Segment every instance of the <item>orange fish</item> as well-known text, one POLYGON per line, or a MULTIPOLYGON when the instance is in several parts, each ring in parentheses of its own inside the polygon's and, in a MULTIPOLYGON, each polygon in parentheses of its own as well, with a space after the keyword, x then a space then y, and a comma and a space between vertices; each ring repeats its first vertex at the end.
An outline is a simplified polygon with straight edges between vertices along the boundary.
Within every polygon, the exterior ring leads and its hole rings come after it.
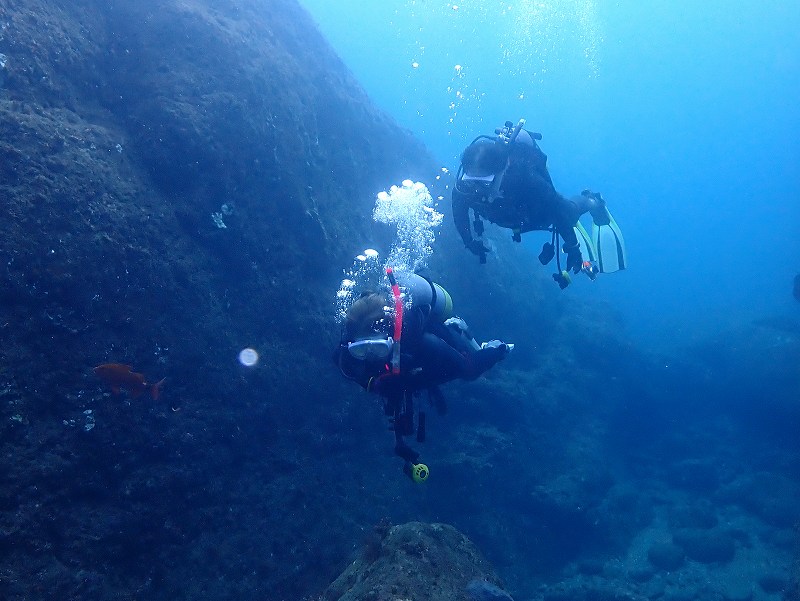
POLYGON ((99 365, 93 369, 94 373, 105 383, 109 386, 114 394, 119 394, 121 389, 127 390, 132 398, 137 398, 144 392, 149 390, 151 395, 154 400, 158 399, 161 387, 165 380, 165 378, 153 384, 147 383, 144 375, 140 373, 132 372, 132 367, 128 365, 113 363, 99 365))

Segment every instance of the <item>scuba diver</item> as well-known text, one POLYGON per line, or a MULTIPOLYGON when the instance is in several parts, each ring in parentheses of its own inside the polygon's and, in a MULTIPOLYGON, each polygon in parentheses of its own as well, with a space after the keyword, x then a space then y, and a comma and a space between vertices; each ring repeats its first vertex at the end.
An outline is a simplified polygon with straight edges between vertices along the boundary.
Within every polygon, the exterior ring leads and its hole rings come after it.
POLYGON ((447 412, 445 400, 438 386, 455 379, 474 380, 510 353, 514 345, 495 340, 481 344, 476 343, 463 319, 452 316, 452 298, 441 286, 417 274, 409 273, 396 276, 389 267, 386 272, 390 285, 389 290, 362 294, 348 310, 340 343, 334 354, 334 360, 345 377, 358 383, 366 390, 384 398, 384 412, 395 435, 395 452, 404 462, 403 472, 416 482, 425 481, 430 473, 427 466, 419 461, 419 454, 405 443, 404 437, 415 434, 418 442, 425 441, 425 413, 421 409, 417 412, 415 429, 414 400, 423 391, 427 391, 429 399, 440 414, 447 412))
POLYGON ((495 136, 482 135, 475 138, 463 152, 452 196, 452 204, 455 225, 466 247, 484 263, 490 249, 483 243, 484 219, 512 231, 512 240, 520 242, 522 233, 537 230, 552 231, 552 241, 544 245, 538 259, 545 265, 557 256, 558 272, 552 276, 563 290, 570 282, 570 271, 576 274, 582 271, 594 280, 597 274, 626 269, 626 252, 621 231, 606 207, 606 202, 599 193, 584 190, 580 195, 567 199, 556 191, 546 165, 547 157, 535 141, 541 139, 541 134, 525 131, 525 120, 521 119, 516 126, 509 121, 495 131, 495 136), (593 218, 591 237, 578 219, 588 212, 593 218), (561 257, 557 250, 559 238, 564 241, 561 249, 566 255, 565 269, 561 270, 561 257), (470 224, 470 209, 474 215, 470 224))

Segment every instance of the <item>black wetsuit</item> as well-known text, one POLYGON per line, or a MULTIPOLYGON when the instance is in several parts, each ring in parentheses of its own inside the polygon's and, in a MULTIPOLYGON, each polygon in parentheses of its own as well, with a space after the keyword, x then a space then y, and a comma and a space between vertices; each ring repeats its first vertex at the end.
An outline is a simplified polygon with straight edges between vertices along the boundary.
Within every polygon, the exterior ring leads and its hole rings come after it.
MULTIPOLYGON (((347 349, 347 341, 343 340, 333 357, 343 375, 357 382, 368 391, 379 394, 385 399, 384 412, 390 418, 395 435, 395 453, 410 465, 417 462, 420 455, 404 442, 404 437, 414 433, 414 394, 425 389, 444 406, 444 401, 437 387, 454 379, 474 380, 503 358, 509 352, 503 347, 488 347, 475 350, 459 350, 457 342, 451 339, 452 333, 445 325, 429 317, 430 306, 426 305, 409 307, 404 313, 400 350, 400 373, 392 373, 388 358, 384 360, 360 360, 352 357, 347 349)), ((391 323, 391 319, 384 319, 385 324, 391 323)))
MULTIPOLYGON (((474 380, 504 357, 506 350, 497 348, 487 348, 466 352, 457 349, 457 344, 451 340, 451 332, 442 324, 428 318, 429 306, 413 306, 404 313, 401 342, 400 373, 391 375, 392 382, 380 394, 388 394, 394 391, 418 391, 434 387, 456 379, 474 380)), ((386 361, 368 361, 355 359, 347 352, 345 340, 337 351, 335 358, 343 374, 369 391, 375 378, 389 375, 391 370, 386 361)))
POLYGON ((568 248, 579 243, 573 228, 580 216, 588 210, 589 199, 582 196, 567 199, 556 191, 546 167, 547 156, 536 146, 532 157, 526 162, 511 163, 503 174, 498 197, 491 200, 484 195, 467 192, 458 182, 452 192, 452 206, 455 225, 467 247, 473 239, 469 211, 471 208, 476 215, 497 225, 523 233, 535 230, 546 230, 554 226, 568 248))

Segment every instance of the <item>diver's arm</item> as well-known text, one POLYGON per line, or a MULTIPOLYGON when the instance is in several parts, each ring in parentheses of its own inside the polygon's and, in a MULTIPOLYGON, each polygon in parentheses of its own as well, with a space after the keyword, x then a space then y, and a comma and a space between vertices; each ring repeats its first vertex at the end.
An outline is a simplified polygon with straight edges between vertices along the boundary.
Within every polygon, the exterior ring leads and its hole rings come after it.
POLYGON ((468 248, 473 241, 473 238, 470 224, 468 195, 461 193, 454 187, 452 194, 452 203, 453 217, 456 228, 464 243, 468 248))
POLYGON ((574 227, 578 220, 581 214, 577 204, 560 196, 554 220, 554 225, 558 233, 564 241, 562 249, 567 255, 565 268, 567 272, 578 273, 582 267, 583 261, 582 253, 574 227))
POLYGON ((556 228, 564 243, 563 246, 565 250, 569 248, 578 247, 579 243, 574 228, 574 224, 562 223, 564 224, 555 224, 556 228))
POLYGON ((454 188, 452 195, 452 201, 454 220, 457 229, 467 249, 474 254, 479 257, 481 263, 486 263, 486 255, 490 249, 483 244, 482 240, 473 238, 470 223, 469 211, 470 207, 469 200, 469 196, 460 192, 454 188))

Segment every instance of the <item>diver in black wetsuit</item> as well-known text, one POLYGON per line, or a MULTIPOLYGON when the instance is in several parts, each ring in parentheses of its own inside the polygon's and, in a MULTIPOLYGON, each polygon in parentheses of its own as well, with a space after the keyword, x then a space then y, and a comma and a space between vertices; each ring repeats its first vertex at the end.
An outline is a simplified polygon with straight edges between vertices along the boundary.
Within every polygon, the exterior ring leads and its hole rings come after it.
MULTIPOLYGON (((497 136, 479 136, 463 151, 457 181, 452 193, 452 204, 455 226, 466 247, 484 262, 488 249, 480 238, 483 234, 483 219, 512 231, 513 241, 521 242, 521 234, 535 230, 548 230, 553 232, 553 243, 546 245, 538 259, 545 265, 556 255, 555 241, 559 235, 563 241, 562 251, 566 254, 566 273, 576 273, 587 267, 581 249, 575 227, 582 214, 591 212, 594 222, 601 226, 609 225, 612 220, 601 195, 587 190, 571 198, 563 197, 555 188, 547 168, 547 157, 536 142, 542 135, 523 130, 524 119, 515 126, 510 122, 496 130, 497 136), (470 210, 473 214, 473 224, 470 219, 470 210)), ((624 249, 620 233, 611 250, 623 257, 624 249)), ((553 276, 562 288, 568 284, 568 278, 560 273, 553 276)), ((623 262, 615 268, 624 268, 623 262)))
MULTIPOLYGON (((333 357, 344 376, 357 382, 367 391, 385 397, 384 408, 395 433, 395 453, 405 461, 404 470, 415 481, 424 481, 428 474, 427 466, 418 462, 419 455, 404 442, 403 437, 414 434, 414 396, 426 389, 438 411, 444 414, 446 407, 438 386, 455 379, 474 380, 506 356, 514 347, 496 340, 479 345, 472 336, 463 320, 452 316, 452 299, 442 287, 416 274, 406 274, 399 277, 400 283, 392 286, 392 294, 378 292, 362 295, 348 311, 340 344, 333 357)), ((419 410, 417 417, 416 439, 423 443, 425 435, 425 413, 419 410)))

